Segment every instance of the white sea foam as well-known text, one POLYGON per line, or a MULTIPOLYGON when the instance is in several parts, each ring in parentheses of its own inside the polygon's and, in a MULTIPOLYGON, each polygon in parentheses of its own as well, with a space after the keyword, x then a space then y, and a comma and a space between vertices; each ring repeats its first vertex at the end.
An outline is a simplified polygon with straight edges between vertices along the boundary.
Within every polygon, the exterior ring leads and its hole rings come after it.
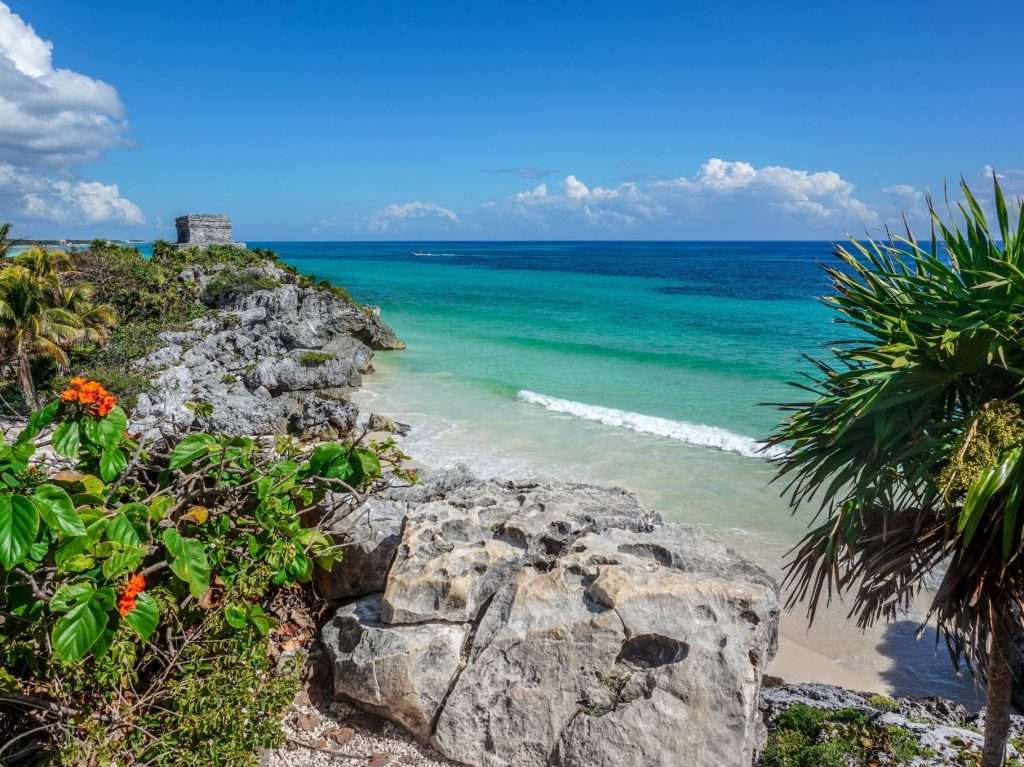
POLYGON ((527 390, 520 390, 517 397, 523 402, 538 405, 550 411, 565 414, 615 427, 628 429, 638 433, 655 435, 702 447, 709 447, 749 457, 769 458, 778 456, 781 452, 778 448, 763 449, 763 445, 756 440, 718 427, 673 420, 557 398, 527 390))
POLYGON ((412 251, 411 255, 415 256, 424 257, 453 257, 458 254, 452 253, 439 253, 420 251, 412 251))

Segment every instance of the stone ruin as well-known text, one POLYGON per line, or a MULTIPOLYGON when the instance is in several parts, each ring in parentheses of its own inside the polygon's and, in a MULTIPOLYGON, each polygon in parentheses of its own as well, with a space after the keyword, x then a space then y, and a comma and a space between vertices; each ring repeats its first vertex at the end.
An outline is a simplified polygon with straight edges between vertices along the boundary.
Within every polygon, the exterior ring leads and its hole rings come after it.
POLYGON ((244 247, 244 243, 232 241, 231 221, 227 216, 220 214, 188 214, 176 218, 177 241, 176 245, 180 247, 202 247, 210 245, 233 245, 244 247))

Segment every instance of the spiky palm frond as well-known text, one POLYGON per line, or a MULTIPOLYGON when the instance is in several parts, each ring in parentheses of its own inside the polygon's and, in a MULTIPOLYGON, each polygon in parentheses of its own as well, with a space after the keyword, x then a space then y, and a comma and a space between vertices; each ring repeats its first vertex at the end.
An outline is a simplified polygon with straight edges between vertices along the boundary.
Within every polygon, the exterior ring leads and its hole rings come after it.
POLYGON ((1024 292, 1024 209, 1012 217, 997 180, 993 189, 999 232, 992 234, 982 208, 964 183, 963 229, 944 222, 929 200, 937 236, 924 248, 911 235, 886 242, 854 243, 834 249, 840 263, 827 269, 835 292, 825 299, 849 337, 831 345, 831 360, 817 362, 813 384, 800 384, 814 399, 783 404, 787 417, 770 441, 786 451, 777 468, 793 507, 807 503, 818 508, 816 524, 792 552, 787 575, 790 606, 806 599, 811 619, 822 600, 849 593, 851 612, 864 627, 881 617, 893 619, 923 587, 926 577, 947 564, 942 585, 932 598, 931 610, 955 660, 983 664, 992 609, 1004 612, 1024 595, 1024 427, 1024 292), (981 442, 977 424, 998 410, 1015 436, 998 444, 992 462, 967 477, 957 463, 981 442))

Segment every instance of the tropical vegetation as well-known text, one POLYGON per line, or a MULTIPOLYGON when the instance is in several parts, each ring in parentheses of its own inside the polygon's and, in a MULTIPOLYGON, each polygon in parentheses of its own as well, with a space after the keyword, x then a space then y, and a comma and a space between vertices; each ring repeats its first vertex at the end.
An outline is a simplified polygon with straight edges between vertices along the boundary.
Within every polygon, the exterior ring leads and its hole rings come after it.
POLYGON ((994 229, 972 190, 962 183, 961 226, 929 204, 934 227, 930 241, 919 243, 908 230, 905 237, 836 247, 837 265, 828 267, 834 293, 824 299, 846 332, 799 387, 806 397, 782 406, 788 414, 770 442, 786 451, 777 468, 793 507, 807 503, 818 510, 813 525, 788 561, 789 606, 806 599, 810 617, 835 594, 848 595, 851 613, 861 626, 898 618, 925 591, 930 614, 956 665, 964 663, 987 679, 987 715, 983 765, 993 767, 1004 763, 1011 689, 1012 636, 1020 634, 1024 576, 1024 212, 1007 203, 997 179, 993 188, 994 229))
POLYGON ((280 716, 297 690, 296 648, 295 609, 317 610, 308 587, 314 568, 331 568, 341 553, 317 524, 355 509, 387 468, 403 458, 389 445, 331 441, 306 450, 287 438, 262 440, 193 432, 176 442, 147 444, 126 432, 127 417, 114 395, 96 381, 73 379, 66 390, 34 412, 15 440, 0 442, 0 762, 6 765, 35 764, 47 756, 58 763, 82 765, 254 765, 254 749, 281 744, 280 716), (40 449, 47 442, 62 464, 46 469, 40 449))
POLYGON ((104 342, 116 321, 115 313, 107 306, 93 302, 93 288, 86 282, 73 282, 70 258, 62 252, 33 248, 12 258, 5 258, 0 269, 0 359, 10 361, 26 404, 31 408, 37 404, 36 391, 32 371, 32 358, 39 356, 51 358, 63 371, 68 369, 72 349, 104 342))
MULTIPOLYGON (((17 396, 4 389, 5 408, 27 417, 24 428, 0 437, 0 765, 252 765, 258 750, 282 744, 281 718, 297 692, 304 643, 310 639, 322 606, 309 585, 314 568, 332 568, 342 554, 321 528, 327 520, 352 511, 379 482, 412 481, 393 442, 369 443, 363 437, 305 447, 288 438, 231 437, 201 432, 150 441, 129 432, 126 411, 146 382, 133 363, 157 346, 161 332, 186 326, 224 298, 260 288, 260 280, 226 276, 212 287, 179 276, 191 266, 229 265, 227 276, 276 260, 272 253, 232 247, 181 250, 159 242, 148 260, 135 249, 95 240, 87 250, 70 254, 35 248, 10 257, 8 227, 0 227, 0 374, 15 376, 17 396)), ((202 425, 212 412, 208 403, 191 403, 202 425)))

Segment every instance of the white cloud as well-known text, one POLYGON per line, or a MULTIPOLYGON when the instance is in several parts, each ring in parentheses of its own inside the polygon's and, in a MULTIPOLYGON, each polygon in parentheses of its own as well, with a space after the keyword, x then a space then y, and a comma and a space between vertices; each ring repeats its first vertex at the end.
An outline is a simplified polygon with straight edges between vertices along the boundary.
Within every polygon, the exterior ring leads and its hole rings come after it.
POLYGON ((905 197, 915 198, 922 194, 914 186, 906 184, 895 184, 897 185, 887 186, 882 188, 882 192, 888 194, 905 197))
POLYGON ((854 185, 833 171, 808 171, 779 166, 765 166, 757 169, 751 163, 711 158, 703 164, 693 179, 685 177, 658 182, 662 188, 690 194, 715 194, 732 198, 743 196, 754 202, 820 218, 853 224, 872 226, 880 223, 879 214, 854 195, 854 185))
POLYGON ((767 220, 782 227, 788 220, 790 227, 817 234, 826 230, 833 234, 866 226, 876 226, 882 220, 877 212, 854 195, 854 185, 833 171, 807 171, 778 166, 756 167, 747 162, 711 158, 701 166, 695 176, 653 181, 627 181, 614 186, 590 186, 574 174, 566 176, 556 191, 541 183, 504 200, 488 204, 484 209, 509 217, 515 217, 535 228, 550 229, 571 219, 607 229, 635 229, 642 225, 663 231, 706 224, 725 231, 717 236, 732 236, 726 221, 743 221, 748 218, 767 220))
POLYGON ((105 150, 121 142, 126 127, 123 107, 115 89, 106 83, 66 69, 54 69, 52 62, 52 43, 41 39, 29 25, 0 1, 0 151, 5 160, 24 165, 49 164, 63 166, 97 158, 105 150))
POLYGON ((389 230, 395 222, 412 219, 435 218, 453 224, 459 224, 459 218, 453 211, 431 202, 412 201, 407 203, 399 204, 391 204, 373 216, 369 222, 369 229, 380 232, 389 230))
POLYGON ((13 213, 19 209, 25 217, 71 224, 116 222, 135 225, 145 221, 138 206, 122 197, 116 185, 74 178, 70 170, 77 164, 98 159, 108 148, 121 144, 127 127, 122 104, 113 86, 82 74, 53 66, 53 44, 39 36, 34 29, 0 0, 0 209, 13 213))
POLYGON ((9 163, 0 163, 0 207, 8 209, 19 209, 26 218, 47 220, 64 223, 83 223, 94 224, 112 222, 134 225, 144 223, 142 211, 131 201, 121 196, 117 185, 83 180, 54 179, 37 174, 20 170, 9 163))
POLYGON ((527 204, 531 204, 543 201, 548 198, 548 189, 546 183, 540 183, 530 190, 515 194, 515 199, 519 202, 527 204))

